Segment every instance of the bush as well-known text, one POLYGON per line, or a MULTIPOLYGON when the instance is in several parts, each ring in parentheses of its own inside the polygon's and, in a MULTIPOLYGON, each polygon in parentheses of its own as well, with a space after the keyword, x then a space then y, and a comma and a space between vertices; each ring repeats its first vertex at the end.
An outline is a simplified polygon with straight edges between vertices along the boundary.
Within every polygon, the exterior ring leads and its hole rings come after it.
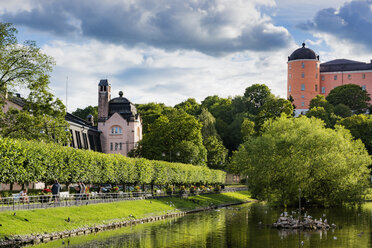
POLYGON ((362 201, 364 192, 368 186, 369 170, 367 166, 371 164, 371 160, 361 140, 354 141, 349 131, 340 126, 336 126, 335 130, 325 128, 323 123, 320 119, 303 117, 289 119, 283 116, 276 121, 267 122, 262 136, 250 140, 243 144, 233 156, 232 160, 244 175, 248 175, 248 185, 254 195, 263 200, 267 200, 277 205, 297 205, 300 188, 303 200, 312 204, 327 206, 340 205, 344 203, 357 203, 362 201))

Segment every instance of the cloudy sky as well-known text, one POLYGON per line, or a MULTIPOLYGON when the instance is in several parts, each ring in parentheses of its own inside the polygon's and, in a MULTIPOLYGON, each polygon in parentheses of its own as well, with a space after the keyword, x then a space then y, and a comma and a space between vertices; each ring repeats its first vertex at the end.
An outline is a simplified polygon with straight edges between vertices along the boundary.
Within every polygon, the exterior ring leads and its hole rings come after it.
POLYGON ((372 58, 372 0, 355 1, 331 0, 183 0, 0 0, 0 22, 12 22, 19 31, 18 36, 19 41, 35 40, 45 53, 55 58, 56 63, 51 80, 51 88, 54 94, 65 102, 66 98, 66 81, 68 81, 68 112, 90 105, 97 105, 97 85, 100 79, 107 78, 111 83, 114 97, 120 89, 133 103, 162 102, 168 105, 173 105, 192 97, 199 101, 210 95, 225 97, 243 94, 245 88, 255 83, 266 83, 275 95, 285 97, 286 87, 286 67, 287 57, 305 41, 307 45, 319 54, 321 61, 343 58, 369 62, 372 58))

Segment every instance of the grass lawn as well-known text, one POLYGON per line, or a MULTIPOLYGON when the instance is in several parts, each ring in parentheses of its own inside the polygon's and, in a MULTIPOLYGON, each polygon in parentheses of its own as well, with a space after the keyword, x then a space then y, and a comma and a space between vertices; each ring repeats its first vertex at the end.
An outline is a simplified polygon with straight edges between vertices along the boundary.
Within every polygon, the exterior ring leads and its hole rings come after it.
POLYGON ((156 200, 147 200, 125 201, 110 203, 106 203, 83 206, 61 207, 46 209, 42 209, 0 212, 0 238, 5 236, 47 233, 75 229, 89 226, 133 219, 138 219, 151 216, 162 215, 167 213, 194 209, 207 206, 211 204, 217 205, 227 203, 236 203, 251 200, 249 192, 244 191, 236 192, 218 194, 213 194, 194 196, 184 199, 176 197, 169 197, 156 200), (65 221, 70 217, 70 221, 65 221))

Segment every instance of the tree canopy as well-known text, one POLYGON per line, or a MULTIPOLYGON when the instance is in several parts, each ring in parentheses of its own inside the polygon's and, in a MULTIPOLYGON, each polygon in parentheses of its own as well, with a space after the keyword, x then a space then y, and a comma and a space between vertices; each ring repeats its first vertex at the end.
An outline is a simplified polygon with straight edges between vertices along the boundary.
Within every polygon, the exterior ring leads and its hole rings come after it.
POLYGON ((339 205, 343 203, 356 203, 362 201, 364 191, 368 186, 369 171, 367 167, 372 161, 364 146, 360 140, 354 140, 349 131, 340 126, 333 129, 325 128, 323 122, 315 118, 300 117, 296 118, 289 118, 283 116, 275 120, 266 122, 263 134, 244 143, 234 155, 232 159, 232 168, 248 176, 249 188, 258 199, 265 200, 280 205, 295 205, 298 200, 298 193, 301 188, 302 200, 308 204, 315 204, 327 206, 339 205))
POLYGON ((64 119, 65 115, 65 107, 61 101, 53 96, 49 89, 49 74, 54 64, 54 60, 45 54, 31 41, 27 41, 23 44, 19 44, 15 36, 16 30, 10 23, 0 23, 0 106, 2 111, 7 95, 11 101, 15 97, 10 92, 24 87, 28 92, 28 96, 21 99, 24 107, 20 110, 11 108, 7 113, 0 112, 0 134, 5 137, 32 139, 42 140, 61 143, 68 143, 71 133, 67 132, 68 124, 64 119))
POLYGON ((367 91, 360 86, 353 84, 348 84, 339 86, 330 91, 330 92, 326 98, 329 103, 335 106, 339 104, 343 104, 349 107, 350 109, 359 113, 365 112, 369 106, 370 96, 367 91))

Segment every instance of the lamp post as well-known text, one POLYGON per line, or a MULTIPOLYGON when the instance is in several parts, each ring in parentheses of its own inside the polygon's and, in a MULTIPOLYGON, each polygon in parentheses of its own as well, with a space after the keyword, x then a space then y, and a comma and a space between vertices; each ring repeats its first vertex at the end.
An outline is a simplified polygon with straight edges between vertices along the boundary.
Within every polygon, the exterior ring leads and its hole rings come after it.
MULTIPOLYGON (((172 162, 171 158, 172 158, 171 154, 172 154, 171 150, 169 150, 169 161, 172 162)), ((178 157, 180 156, 180 152, 178 150, 176 153, 177 158, 178 157)), ((166 153, 164 152, 162 152, 162 156, 165 157, 166 155, 166 153)))

